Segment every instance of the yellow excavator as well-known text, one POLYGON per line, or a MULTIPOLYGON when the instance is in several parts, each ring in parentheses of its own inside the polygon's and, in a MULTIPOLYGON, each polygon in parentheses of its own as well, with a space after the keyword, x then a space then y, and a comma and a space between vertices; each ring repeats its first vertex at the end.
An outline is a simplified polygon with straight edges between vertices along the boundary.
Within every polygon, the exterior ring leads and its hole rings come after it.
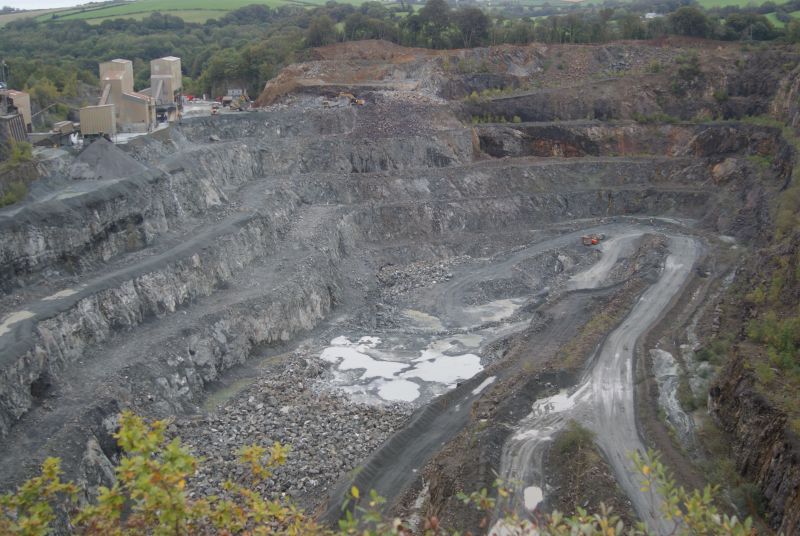
POLYGON ((363 99, 356 98, 352 93, 340 92, 339 95, 340 98, 347 98, 350 102, 350 104, 354 104, 357 105, 362 106, 365 104, 365 100, 363 99))

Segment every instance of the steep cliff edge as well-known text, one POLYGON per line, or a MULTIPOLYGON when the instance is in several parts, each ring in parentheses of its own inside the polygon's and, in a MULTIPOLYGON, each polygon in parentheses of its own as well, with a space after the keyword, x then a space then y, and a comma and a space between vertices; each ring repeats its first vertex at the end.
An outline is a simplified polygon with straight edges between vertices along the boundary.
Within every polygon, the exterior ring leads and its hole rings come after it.
POLYGON ((777 408, 775 404, 760 392, 757 378, 749 366, 751 356, 741 348, 721 372, 710 393, 709 408, 732 441, 732 453, 739 472, 758 486, 767 503, 767 519, 771 527, 786 535, 796 534, 800 526, 800 438, 790 424, 786 413, 777 408))
POLYGON ((706 345, 711 348, 717 335, 732 342, 727 359, 712 385, 709 398, 709 410, 730 441, 730 451, 738 471, 756 485, 764 499, 765 517, 771 527, 785 534, 796 534, 800 528, 800 401, 797 396, 800 389, 800 276, 800 171, 797 166, 797 152, 800 146, 795 129, 798 111, 796 101, 800 72, 796 69, 782 82, 770 109, 781 121, 771 120, 774 125, 783 126, 783 136, 792 148, 780 165, 788 170, 784 184, 773 200, 769 227, 764 228, 755 248, 717 309, 718 320, 706 345))
POLYGON ((800 406, 797 395, 800 384, 800 361, 797 356, 800 333, 797 305, 800 294, 800 250, 797 246, 800 233, 795 232, 774 238, 769 246, 755 251, 749 262, 741 269, 723 304, 719 331, 734 340, 727 360, 710 389, 709 410, 730 441, 730 451, 738 471, 756 485, 764 499, 765 515, 771 527, 785 534, 795 534, 800 528, 800 406))

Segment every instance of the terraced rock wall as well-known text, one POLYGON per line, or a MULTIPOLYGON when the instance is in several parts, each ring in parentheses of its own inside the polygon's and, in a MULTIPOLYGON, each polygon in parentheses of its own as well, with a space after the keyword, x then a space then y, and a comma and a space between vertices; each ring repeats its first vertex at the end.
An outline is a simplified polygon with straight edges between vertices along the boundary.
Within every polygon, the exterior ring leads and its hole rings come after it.
MULTIPOLYGON (((320 325, 337 307, 372 300, 374 269, 381 263, 478 251, 497 236, 508 235, 508 244, 536 228, 588 218, 667 217, 692 219, 707 228, 744 235, 764 213, 764 192, 780 184, 779 144, 769 130, 695 125, 578 124, 465 126, 418 129, 386 123, 366 107, 189 119, 169 133, 130 145, 127 152, 148 166, 147 172, 106 182, 75 181, 87 189, 22 208, 14 217, 0 220, 10 239, 1 246, 5 310, 29 316, 5 325, 0 337, 0 442, 0 474, 6 487, 26 475, 16 462, 20 456, 35 458, 57 450, 66 457, 69 474, 91 487, 107 480, 116 453, 110 435, 118 409, 128 406, 153 417, 193 412, 205 396, 210 383, 264 349, 286 344, 320 325), (68 287, 52 295, 43 275, 52 272, 72 273, 68 287), (766 186, 750 175, 757 166, 747 156, 773 159, 766 186), (59 407, 42 407, 53 391, 59 407)), ((422 110, 397 119, 421 124, 422 110)))

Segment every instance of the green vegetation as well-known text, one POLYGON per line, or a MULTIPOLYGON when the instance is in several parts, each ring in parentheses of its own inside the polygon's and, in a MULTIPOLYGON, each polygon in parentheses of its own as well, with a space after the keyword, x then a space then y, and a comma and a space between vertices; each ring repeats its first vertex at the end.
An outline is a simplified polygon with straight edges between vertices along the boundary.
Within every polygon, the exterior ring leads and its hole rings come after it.
POLYGON ((729 97, 728 93, 726 89, 722 88, 723 89, 716 89, 713 94, 714 99, 719 103, 723 103, 727 101, 728 101, 729 97))
MULTIPOLYGON (((773 40, 800 42, 800 20, 795 21, 790 14, 800 10, 800 0, 774 5, 704 9, 696 6, 680 6, 633 1, 616 4, 526 2, 522 4, 501 3, 485 12, 475 7, 451 7, 443 0, 428 0, 425 5, 353 0, 323 2, 319 0, 239 0, 221 3, 208 0, 141 0, 89 4, 74 8, 51 11, 34 18, 10 20, 0 34, 0 54, 9 66, 9 86, 31 92, 34 113, 48 107, 47 117, 40 115, 36 127, 43 128, 50 122, 67 118, 70 111, 94 101, 98 95, 97 63, 119 57, 133 60, 136 90, 149 84, 149 60, 166 55, 181 56, 185 77, 185 93, 218 96, 230 87, 245 88, 252 97, 286 64, 307 59, 311 47, 348 40, 381 39, 407 46, 444 49, 507 43, 601 43, 619 39, 654 39, 673 34, 729 40, 773 40), (765 15, 772 13, 787 26, 783 29, 776 28, 765 15), (646 20, 642 15, 655 9, 666 16, 646 20)), ((491 61, 446 60, 442 68, 465 74, 493 73, 491 61)), ((689 76, 696 65, 690 62, 677 66, 676 92, 681 93, 698 78, 689 76)), ((546 60, 543 69, 568 70, 568 62, 546 60)), ((653 73, 670 68, 656 62, 647 69, 653 73)), ((605 75, 620 76, 627 73, 612 72, 605 75)))
MULTIPOLYGON (((154 13, 159 12, 181 17, 186 22, 193 22, 204 23, 210 19, 222 17, 227 13, 249 5, 261 5, 273 8, 284 6, 292 6, 304 8, 324 5, 325 1, 317 0, 231 0, 223 2, 208 0, 137 0, 133 2, 110 2, 98 4, 90 4, 71 9, 41 15, 36 19, 41 22, 52 20, 62 21, 71 20, 84 20, 88 22, 97 24, 105 20, 120 18, 131 18, 140 20, 154 13)), ((350 1, 344 0, 340 3, 351 3, 359 6, 363 1, 356 0, 350 1)))
POLYGON ((677 389, 677 398, 680 405, 686 412, 692 412, 704 406, 704 401, 705 397, 701 395, 696 397, 693 392, 690 385, 688 375, 682 373, 679 378, 679 381, 677 389))
POLYGON ((23 164, 33 161, 32 146, 29 142, 19 142, 14 140, 10 140, 1 151, 4 162, 3 163, 6 168, 13 168, 23 164))
POLYGON ((24 178, 29 175, 24 168, 28 166, 33 162, 32 147, 29 143, 11 140, 4 146, 0 147, 0 207, 13 204, 23 199, 27 194, 28 189, 24 178))
MULTIPOLYGON (((755 3, 751 0, 697 0, 697 5, 698 5, 705 9, 719 8, 731 6, 742 8, 750 6, 763 4, 765 1, 755 3)), ((779 0, 778 2, 774 2, 774 4, 784 3, 779 0)))
MULTIPOLYGON (((754 341, 765 345, 767 349, 767 354, 770 364, 782 373, 784 381, 791 381, 800 382, 800 360, 798 360, 798 347, 800 347, 800 316, 784 318, 779 318, 775 311, 767 311, 761 318, 751 321, 748 327, 748 336, 754 341)), ((779 291, 783 290, 784 283, 779 277, 773 276, 773 289, 779 291)))
MULTIPOLYGON (((295 536, 405 536, 411 533, 400 519, 385 520, 377 510, 386 501, 373 492, 363 498, 358 488, 353 487, 343 508, 343 516, 336 531, 318 525, 290 502, 264 499, 252 486, 268 478, 274 468, 285 461, 289 449, 276 442, 269 450, 253 445, 240 450, 240 459, 248 470, 249 486, 226 481, 224 496, 190 497, 186 490, 186 482, 197 472, 198 462, 177 439, 169 441, 166 436, 167 421, 149 423, 129 412, 121 414, 119 429, 115 436, 124 454, 115 470, 116 480, 112 487, 100 487, 96 503, 78 505, 76 484, 62 481, 59 460, 51 458, 44 462, 41 475, 26 482, 15 492, 0 496, 0 534, 42 536, 51 533, 60 511, 67 510, 72 533, 86 535, 162 535, 229 534, 252 535, 285 534, 295 536)), ((649 453, 645 456, 634 455, 633 461, 642 478, 643 489, 657 489, 665 498, 663 517, 675 523, 675 535, 722 535, 743 536, 751 534, 752 522, 721 515, 713 504, 716 489, 708 487, 702 491, 688 491, 676 485, 656 455, 649 453)), ((556 512, 534 522, 508 514, 503 522, 519 529, 521 534, 592 536, 627 534, 645 534, 644 527, 630 527, 627 532, 623 522, 606 510, 592 515, 580 510, 578 515, 565 517, 556 512)), ((470 494, 459 494, 460 500, 490 514, 497 503, 491 493, 484 489, 470 494)), ((454 534, 432 517, 425 521, 424 536, 454 534)), ((572 424, 570 434, 573 444, 591 443, 591 436, 572 424)), ((496 493, 507 496, 508 491, 501 486, 496 493)))
POLYGON ((485 60, 478 62, 476 60, 461 58, 454 64, 446 57, 441 68, 446 72, 454 72, 462 74, 470 74, 487 73, 491 72, 491 68, 488 62, 485 60))
POLYGON ((25 183, 21 181, 13 181, 6 187, 6 191, 0 197, 0 207, 2 207, 16 203, 24 198, 27 194, 27 187, 25 183))
POLYGON ((552 449, 563 454, 575 455, 585 449, 592 448, 594 444, 595 434, 572 419, 567 425, 566 430, 559 434, 553 443, 552 449))
POLYGON ((530 90, 536 86, 533 84, 528 84, 518 87, 490 88, 483 90, 479 93, 474 91, 464 99, 467 101, 475 103, 489 100, 495 98, 509 96, 530 90))
POLYGON ((711 419, 705 419, 702 426, 697 431, 700 438, 708 453, 700 462, 700 466, 709 482, 716 484, 720 488, 724 486, 727 497, 740 512, 746 512, 752 516, 764 517, 765 511, 765 499, 755 485, 745 479, 738 473, 731 449, 731 440, 711 419))
MULTIPOLYGON (((488 112, 484 114, 479 116, 473 115, 471 118, 471 122, 473 125, 478 124, 505 123, 509 122, 505 115, 495 115, 488 112)), ((517 119, 519 119, 516 115, 517 119)))
MULTIPOLYGON (((287 533, 316 533, 316 524, 293 507, 276 501, 266 501, 249 487, 226 482, 226 497, 211 496, 191 500, 185 491, 186 479, 196 472, 197 462, 177 439, 169 442, 165 437, 167 421, 157 421, 148 426, 140 417, 127 412, 121 415, 120 428, 115 435, 121 448, 126 454, 115 469, 116 481, 111 488, 100 487, 96 503, 73 509, 69 522, 78 534, 100 535, 169 534, 266 534, 269 523, 277 523, 287 533)), ((47 535, 56 519, 55 507, 75 506, 77 486, 60 481, 59 460, 49 459, 43 465, 42 475, 23 484, 16 493, 0 496, 0 534, 47 535)), ((256 446, 245 447, 240 453, 241 460, 248 468, 252 484, 270 477, 270 470, 285 461, 288 449, 276 442, 269 450, 256 446)))
POLYGON ((695 88, 702 79, 704 75, 697 54, 683 54, 675 59, 675 76, 672 82, 671 89, 672 93, 678 96, 685 95, 691 89, 695 88))
POLYGON ((713 365, 718 366, 724 363, 731 350, 732 342, 731 338, 728 336, 718 336, 718 337, 710 341, 707 345, 702 347, 696 352, 696 356, 699 361, 711 363, 713 365))
POLYGON ((751 155, 746 158, 763 172, 768 169, 772 166, 773 160, 772 156, 766 155, 768 156, 758 155, 751 155))
MULTIPOLYGON (((797 245, 800 231, 800 166, 795 165, 789 183, 777 197, 774 208, 774 230, 771 238, 757 257, 754 275, 748 281, 742 281, 736 291, 748 313, 743 321, 746 339, 742 341, 738 351, 747 355, 746 364, 753 370, 759 391, 788 415, 790 424, 796 432, 800 432, 800 399, 796 396, 800 388, 800 308, 797 298, 800 287, 800 249, 797 245)), ((780 129, 784 140, 793 148, 796 154, 800 154, 800 139, 794 129, 769 116, 745 117, 742 122, 780 129)), ((727 348, 710 348, 698 356, 715 362, 731 348, 729 343, 727 348)), ((771 158, 753 154, 748 159, 763 171, 774 165, 771 158)))

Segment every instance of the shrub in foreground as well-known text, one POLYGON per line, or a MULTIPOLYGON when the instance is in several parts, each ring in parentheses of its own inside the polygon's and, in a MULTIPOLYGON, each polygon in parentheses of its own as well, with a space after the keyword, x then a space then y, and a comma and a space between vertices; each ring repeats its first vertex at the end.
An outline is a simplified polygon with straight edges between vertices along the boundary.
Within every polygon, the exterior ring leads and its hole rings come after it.
MULTIPOLYGON (((287 501, 264 499, 252 485, 269 477, 273 468, 285 462, 289 450, 277 442, 268 449, 251 445, 240 451, 241 460, 249 470, 249 486, 226 481, 223 495, 192 498, 185 491, 186 482, 196 471, 198 462, 177 439, 168 442, 165 434, 167 421, 156 421, 149 424, 129 411, 121 415, 119 431, 114 435, 125 453, 116 470, 116 483, 110 488, 101 488, 95 504, 79 506, 76 501, 78 488, 73 483, 62 482, 59 461, 51 458, 44 462, 41 475, 26 482, 15 492, 0 496, 0 534, 39 536, 51 533, 58 517, 57 511, 70 511, 68 527, 74 534, 125 536, 141 535, 166 536, 217 534, 228 535, 354 536, 411 536, 412 530, 399 519, 387 519, 378 512, 384 500, 373 492, 363 498, 354 486, 344 504, 338 531, 323 527, 287 501)), ((656 455, 634 456, 633 460, 642 478, 642 488, 660 492, 664 499, 664 517, 674 522, 674 534, 743 536, 754 534, 751 521, 719 514, 713 504, 715 488, 689 492, 674 484, 656 455)), ((504 534, 532 536, 536 535, 613 536, 624 534, 646 534, 644 527, 627 527, 608 510, 593 514, 580 510, 577 516, 565 517, 556 512, 537 520, 523 519, 509 513, 498 524, 504 534)), ((460 494, 461 499, 486 513, 488 519, 495 507, 493 494, 484 489, 470 495, 460 494)), ((428 536, 455 534, 432 517, 426 520, 421 532, 428 536)), ((497 495, 508 494, 507 490, 499 485, 497 495)))

